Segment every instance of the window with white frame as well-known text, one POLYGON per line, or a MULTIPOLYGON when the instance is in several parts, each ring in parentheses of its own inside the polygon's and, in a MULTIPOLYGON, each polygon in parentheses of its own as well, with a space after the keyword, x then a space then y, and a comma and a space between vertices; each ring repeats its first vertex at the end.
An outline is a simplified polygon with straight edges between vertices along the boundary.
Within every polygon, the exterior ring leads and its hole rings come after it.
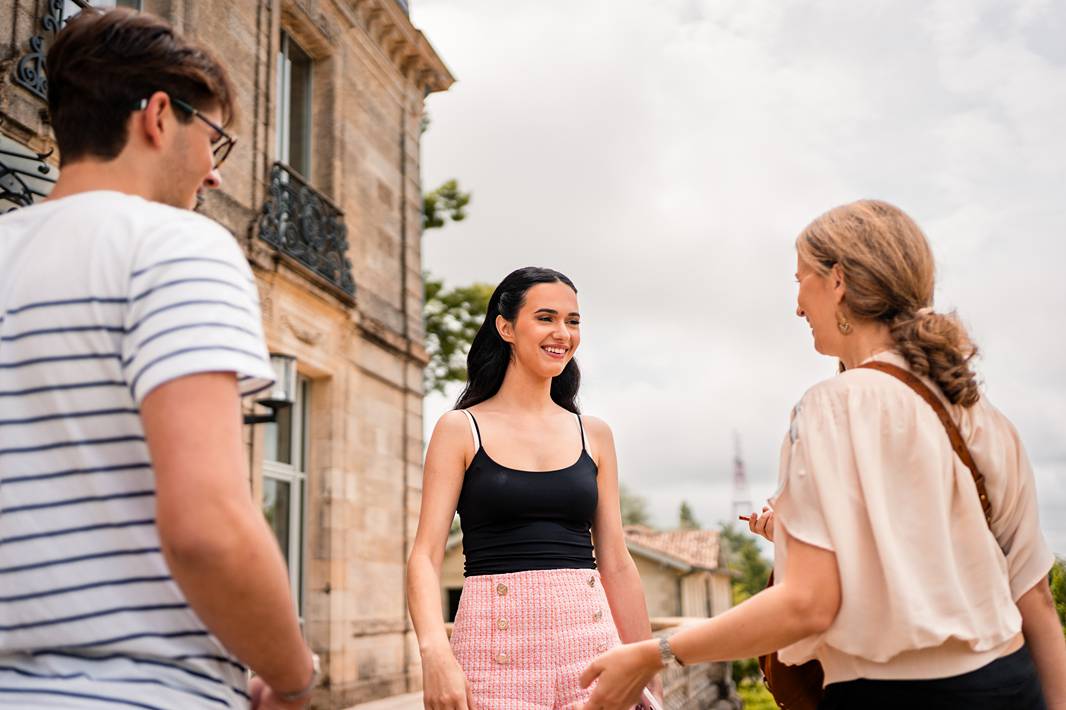
POLYGON ((303 560, 307 465, 310 382, 306 377, 298 377, 296 397, 292 407, 278 410, 277 422, 265 424, 264 431, 262 506, 264 514, 277 539, 288 568, 292 592, 299 615, 303 617, 303 586, 304 569, 303 560))
POLYGON ((286 33, 282 31, 277 59, 276 128, 276 153, 277 159, 309 180, 311 168, 311 121, 312 61, 309 55, 286 33))

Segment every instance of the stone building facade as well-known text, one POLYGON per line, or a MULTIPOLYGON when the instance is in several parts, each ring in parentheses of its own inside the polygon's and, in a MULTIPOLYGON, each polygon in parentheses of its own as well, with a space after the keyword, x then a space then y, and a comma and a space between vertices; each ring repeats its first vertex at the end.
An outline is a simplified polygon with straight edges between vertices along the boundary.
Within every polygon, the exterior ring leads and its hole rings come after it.
MULTIPOLYGON (((421 484, 423 368, 426 362, 422 321, 420 140, 425 96, 448 88, 454 79, 421 32, 411 24, 406 0, 97 0, 93 5, 126 5, 167 18, 178 30, 211 47, 228 67, 238 91, 238 142, 222 170, 223 188, 210 194, 202 210, 228 228, 245 251, 259 284, 267 341, 271 352, 294 358, 298 382, 294 406, 280 410, 278 422, 245 427, 253 487, 286 555, 308 642, 323 659, 324 685, 316 694, 315 707, 337 708, 416 689, 421 681, 417 648, 406 612, 405 559, 416 523, 421 484)), ((39 53, 47 50, 57 25, 87 0, 0 0, 0 212, 45 196, 58 171, 42 93, 44 78, 39 53)))

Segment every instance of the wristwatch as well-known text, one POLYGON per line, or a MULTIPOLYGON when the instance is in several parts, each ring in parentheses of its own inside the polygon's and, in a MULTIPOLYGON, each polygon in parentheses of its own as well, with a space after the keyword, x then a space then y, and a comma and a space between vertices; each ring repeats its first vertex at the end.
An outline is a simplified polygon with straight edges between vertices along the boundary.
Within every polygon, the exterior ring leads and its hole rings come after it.
POLYGON ((668 641, 665 637, 659 637, 659 646, 660 656, 663 667, 668 666, 671 662, 675 662, 680 666, 685 666, 684 662, 674 654, 673 650, 668 641))
POLYGON ((293 702, 304 699, 309 697, 314 689, 317 685, 321 675, 320 666, 320 657, 316 654, 312 652, 312 674, 310 679, 306 686, 300 691, 288 693, 277 693, 278 697, 285 702, 293 702))

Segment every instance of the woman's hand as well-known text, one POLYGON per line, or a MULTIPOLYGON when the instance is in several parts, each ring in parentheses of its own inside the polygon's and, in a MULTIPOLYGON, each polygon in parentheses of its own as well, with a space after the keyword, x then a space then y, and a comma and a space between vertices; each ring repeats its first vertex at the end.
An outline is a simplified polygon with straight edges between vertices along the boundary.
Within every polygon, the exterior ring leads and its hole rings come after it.
POLYGON ((450 647, 423 653, 422 659, 423 675, 423 697, 424 707, 428 710, 476 710, 473 701, 469 684, 450 647))
POLYGON ((656 675, 647 685, 647 689, 651 692, 660 703, 661 706, 664 702, 664 692, 662 680, 660 675, 656 675))
POLYGON ((657 639, 618 646, 593 660, 579 678, 581 686, 586 689, 595 682, 595 687, 583 710, 628 710, 641 700, 642 691, 663 668, 657 639))
POLYGON ((773 543, 774 535, 774 511, 765 505, 762 510, 762 514, 752 513, 750 519, 747 520, 751 532, 760 535, 773 543))

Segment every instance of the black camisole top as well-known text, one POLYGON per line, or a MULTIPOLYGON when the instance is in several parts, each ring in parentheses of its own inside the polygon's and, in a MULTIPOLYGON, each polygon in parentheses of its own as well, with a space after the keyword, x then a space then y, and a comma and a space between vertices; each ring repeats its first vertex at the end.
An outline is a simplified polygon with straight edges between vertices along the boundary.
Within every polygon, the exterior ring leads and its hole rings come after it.
POLYGON ((465 558, 464 576, 469 576, 555 569, 595 569, 591 529, 598 501, 597 466, 586 449, 583 425, 578 417, 582 440, 582 451, 575 463, 563 469, 543 472, 523 471, 502 466, 489 457, 481 444, 480 431, 472 414, 466 412, 472 424, 477 451, 465 473, 457 507, 461 525, 465 558))

